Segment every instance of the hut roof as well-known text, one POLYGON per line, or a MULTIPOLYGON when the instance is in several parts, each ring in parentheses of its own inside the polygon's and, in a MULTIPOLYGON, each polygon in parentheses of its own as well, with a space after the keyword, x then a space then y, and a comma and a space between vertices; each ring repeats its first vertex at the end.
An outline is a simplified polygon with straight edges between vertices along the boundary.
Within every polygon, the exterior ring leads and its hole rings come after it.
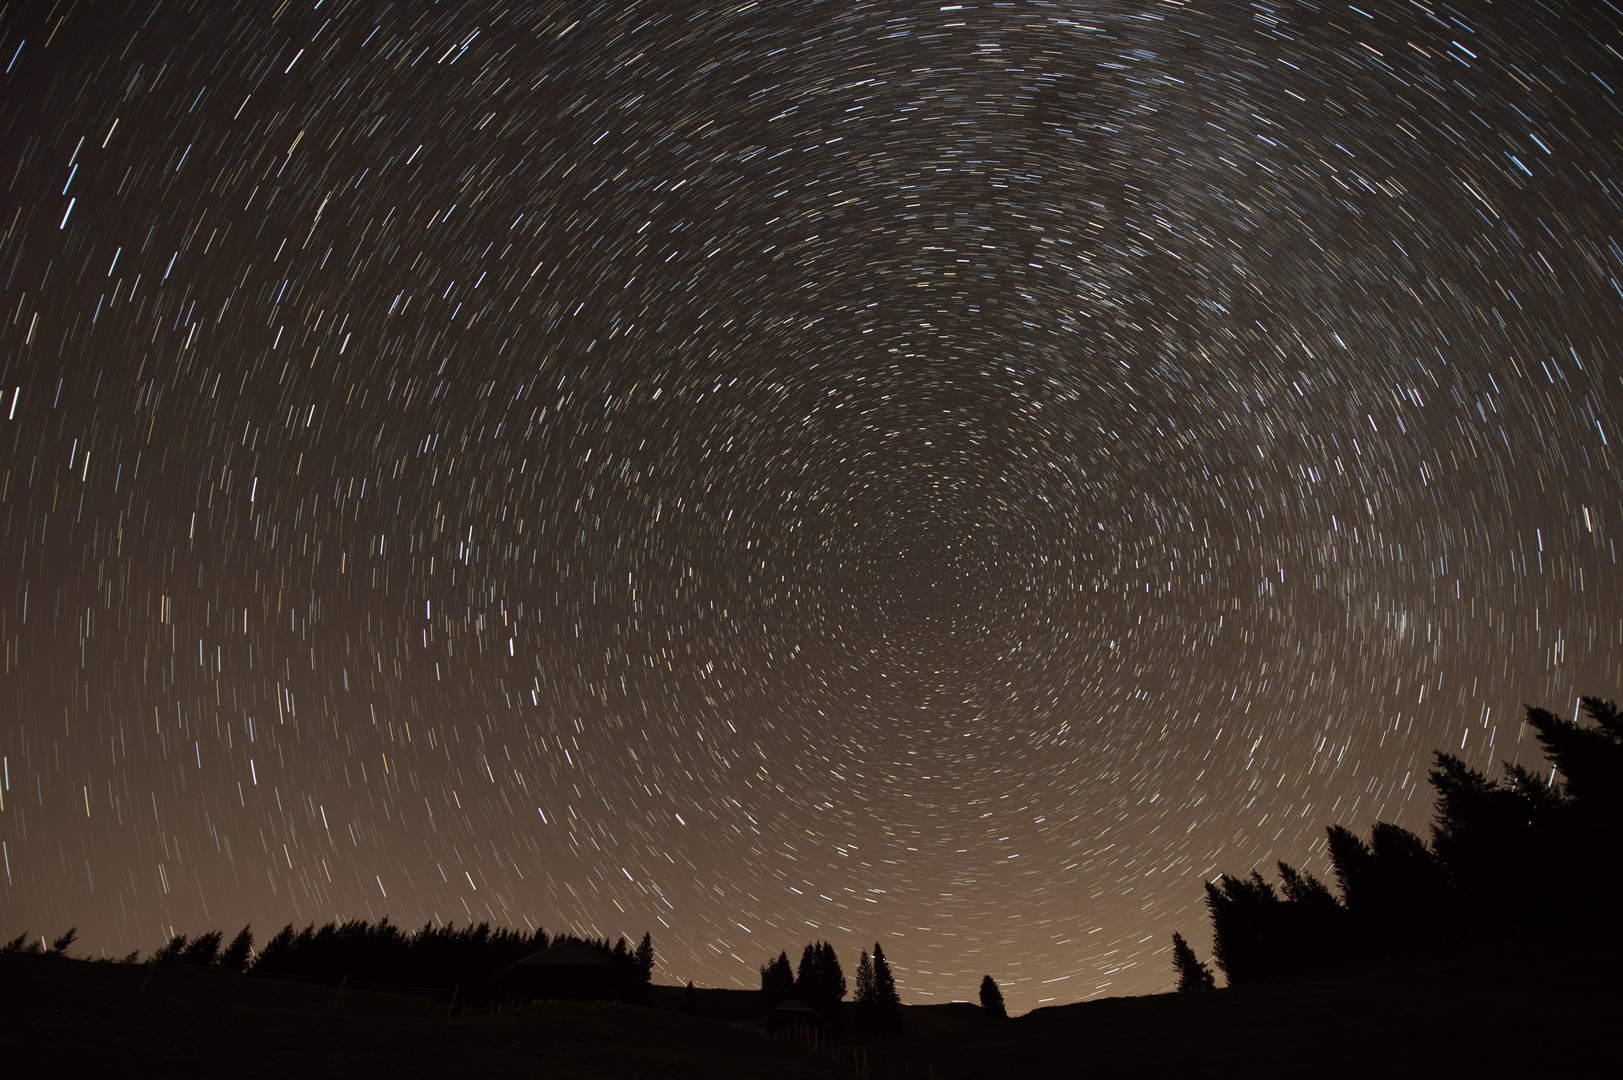
POLYGON ((514 966, 610 966, 613 962, 610 956, 598 948, 583 941, 568 939, 554 944, 546 949, 519 960, 514 966))
POLYGON ((795 998, 791 997, 781 1002, 773 1011, 817 1013, 812 1007, 795 998))

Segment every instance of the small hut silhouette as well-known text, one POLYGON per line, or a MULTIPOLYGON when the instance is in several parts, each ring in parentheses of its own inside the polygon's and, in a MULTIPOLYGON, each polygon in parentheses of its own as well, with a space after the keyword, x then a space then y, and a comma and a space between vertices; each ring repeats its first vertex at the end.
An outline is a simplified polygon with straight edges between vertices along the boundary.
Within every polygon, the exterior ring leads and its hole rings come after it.
POLYGON ((769 1012, 757 1025, 758 1029, 772 1036, 817 1044, 830 1041, 832 1036, 832 1027, 816 1010, 794 997, 786 999, 769 1012))
POLYGON ((566 939, 514 963, 482 988, 482 994, 500 1002, 522 1003, 539 1000, 613 1001, 631 1000, 635 995, 633 976, 602 947, 576 939, 566 939))

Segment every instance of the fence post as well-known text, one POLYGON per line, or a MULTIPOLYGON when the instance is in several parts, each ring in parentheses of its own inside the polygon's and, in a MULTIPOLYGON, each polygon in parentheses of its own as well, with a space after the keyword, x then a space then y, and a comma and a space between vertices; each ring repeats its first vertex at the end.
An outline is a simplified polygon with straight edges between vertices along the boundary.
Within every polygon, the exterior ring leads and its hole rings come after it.
POLYGON ((347 982, 347 972, 343 977, 332 1007, 331 1013, 335 1014, 337 1009, 347 982))

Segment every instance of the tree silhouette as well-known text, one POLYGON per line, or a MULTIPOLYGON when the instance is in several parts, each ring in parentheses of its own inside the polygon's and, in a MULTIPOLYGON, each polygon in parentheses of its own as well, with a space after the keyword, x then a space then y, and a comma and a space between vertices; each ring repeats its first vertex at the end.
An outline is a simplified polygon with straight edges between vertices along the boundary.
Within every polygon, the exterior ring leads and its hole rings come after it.
POLYGON ((900 1001, 893 974, 880 944, 876 942, 872 958, 874 982, 873 993, 878 1030, 881 1034, 895 1035, 900 1033, 901 1021, 900 1001))
POLYGON ((1280 860, 1277 865, 1281 880, 1282 903, 1278 911, 1279 925, 1273 932, 1278 938, 1272 945, 1277 971, 1302 970, 1322 965, 1345 955, 1347 947, 1347 912, 1329 889, 1310 873, 1301 872, 1280 860))
POLYGON ((1231 986, 1250 980, 1270 977, 1279 973, 1268 931, 1274 922, 1280 900, 1272 888, 1255 869, 1248 878, 1223 875, 1218 882, 1206 884, 1207 902, 1214 930, 1214 959, 1231 986))
POLYGON ((287 974, 291 965, 295 935, 292 925, 288 924, 268 941, 254 961, 251 969, 253 973, 274 975, 287 974))
POLYGON ((178 960, 185 948, 188 940, 186 934, 176 934, 166 944, 152 954, 151 959, 153 963, 166 963, 178 960))
POLYGON ((988 974, 983 976, 979 989, 979 998, 983 1012, 987 1017, 995 1019, 1007 1019, 1007 1012, 1003 996, 998 986, 991 976, 988 974))
POLYGON ((817 1011, 829 1024, 838 1026, 839 1008, 848 986, 831 942, 822 941, 809 944, 804 948, 793 989, 793 996, 817 1011))
POLYGON ((646 932, 634 952, 634 960, 642 983, 647 984, 651 983, 652 972, 655 958, 650 933, 646 932))
POLYGON ((224 970, 236 972, 244 971, 252 958, 252 948, 253 938, 249 927, 245 926, 232 940, 219 957, 218 964, 224 970))
POLYGON ((761 968, 760 1008, 763 1014, 773 1009, 795 993, 795 975, 785 952, 780 952, 779 957, 761 968))
POLYGON ((697 1014, 699 1006, 697 994, 693 982, 689 979, 680 1004, 680 1011, 690 1014, 697 1014))
MULTIPOLYGON (((1178 977, 1177 988, 1178 992, 1197 992, 1215 989, 1215 978, 1207 964, 1199 960, 1193 950, 1182 937, 1179 932, 1173 934, 1173 965, 1178 977)), ((996 994, 996 986, 987 975, 982 988, 982 1001, 985 1008, 987 988, 989 983, 996 994)), ((1001 994, 997 1000, 1001 1009, 1001 994)))
POLYGON ((223 934, 217 930, 204 933, 191 940, 177 958, 179 962, 193 966, 205 967, 213 965, 217 961, 223 934))
POLYGON ((866 950, 862 950, 856 967, 853 997, 855 1008, 856 1021, 859 1034, 866 1036, 874 1033, 877 1026, 874 968, 870 955, 866 950))
POLYGON ((858 1003, 866 1003, 874 1001, 874 971, 872 961, 867 951, 862 949, 855 974, 855 982, 853 1000, 858 1003))
POLYGON ((77 938, 77 932, 76 927, 70 927, 67 931, 55 939, 48 950, 53 955, 64 955, 68 949, 77 938))
POLYGON ((1215 959, 1232 984, 1316 966, 1347 957, 1426 947, 1480 930, 1544 922, 1593 923, 1610 918, 1623 885, 1623 716, 1613 702, 1587 697, 1579 700, 1588 724, 1564 720, 1545 709, 1527 707, 1525 715, 1552 767, 1548 778, 1527 767, 1506 762, 1501 780, 1492 780, 1450 753, 1438 752, 1427 778, 1438 795, 1430 843, 1391 822, 1376 822, 1367 842, 1339 824, 1328 828, 1328 848, 1341 899, 1311 876, 1279 862, 1283 898, 1255 871, 1247 878, 1225 876, 1205 887, 1213 925, 1215 959))
POLYGON ((1446 869, 1451 883, 1465 901, 1464 920, 1480 925, 1509 917, 1545 917, 1552 914, 1553 902, 1559 897, 1569 838, 1562 835, 1566 809, 1552 790, 1533 791, 1510 784, 1495 782, 1450 754, 1438 753, 1428 778, 1439 794, 1431 847, 1446 869))
POLYGON ((856 1019, 860 1033, 866 1036, 886 1036, 898 1033, 900 1028, 900 1003, 893 976, 880 944, 876 943, 872 956, 865 950, 861 953, 855 976, 856 1019))

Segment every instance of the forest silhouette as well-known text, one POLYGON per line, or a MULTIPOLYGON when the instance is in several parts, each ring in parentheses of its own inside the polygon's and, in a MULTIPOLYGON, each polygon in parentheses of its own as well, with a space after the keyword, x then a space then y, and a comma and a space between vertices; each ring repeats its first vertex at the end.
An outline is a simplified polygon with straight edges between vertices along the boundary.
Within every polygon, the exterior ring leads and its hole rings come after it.
MULTIPOLYGON (((1596 923, 1613 910, 1623 874, 1623 719, 1613 701, 1582 697, 1579 704, 1590 724, 1564 720, 1544 708, 1526 707, 1525 724, 1534 732, 1551 769, 1548 778, 1519 765, 1504 763, 1502 777, 1494 781, 1452 754, 1437 752, 1428 779, 1438 795, 1430 842, 1390 822, 1375 823, 1367 841, 1340 825, 1328 826, 1328 849, 1339 895, 1312 875, 1279 861, 1277 890, 1257 869, 1244 876, 1226 875, 1206 884, 1206 905, 1212 923, 1214 960, 1231 987, 1344 962, 1500 938, 1516 930, 1596 923)), ((1174 935, 1173 962, 1180 992, 1213 989, 1214 979, 1179 933, 1174 935)))

